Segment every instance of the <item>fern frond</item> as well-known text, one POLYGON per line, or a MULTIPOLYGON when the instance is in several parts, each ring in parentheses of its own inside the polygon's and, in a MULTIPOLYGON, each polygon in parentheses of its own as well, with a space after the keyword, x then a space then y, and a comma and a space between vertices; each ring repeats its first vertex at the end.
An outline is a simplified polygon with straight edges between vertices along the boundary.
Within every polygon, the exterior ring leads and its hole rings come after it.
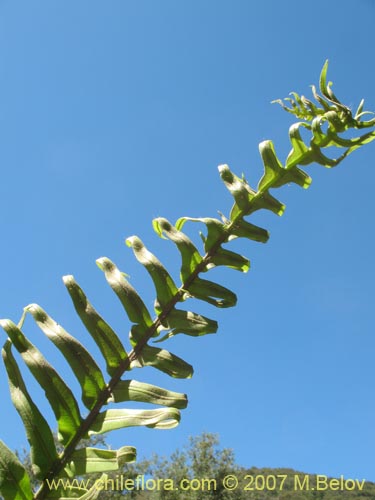
POLYGON ((158 218, 153 221, 154 232, 175 244, 181 256, 180 281, 177 285, 159 259, 149 251, 137 236, 127 238, 126 243, 149 274, 155 288, 154 314, 149 311, 139 294, 116 265, 105 256, 96 261, 106 280, 122 305, 130 323, 130 350, 126 348, 121 339, 94 308, 72 276, 64 276, 64 282, 78 315, 100 351, 106 365, 109 380, 86 348, 51 318, 40 306, 33 304, 27 306, 18 326, 9 320, 1 320, 0 324, 9 337, 3 348, 3 357, 8 376, 12 400, 23 421, 30 444, 34 474, 43 482, 37 492, 32 492, 26 472, 13 453, 0 442, 0 490, 6 500, 39 500, 53 498, 80 498, 84 500, 98 497, 98 490, 66 489, 51 491, 51 481, 60 478, 71 478, 77 475, 118 470, 123 463, 135 460, 137 451, 130 445, 116 450, 103 450, 88 447, 77 450, 80 441, 92 435, 132 426, 143 426, 160 429, 172 428, 180 422, 180 410, 187 406, 186 395, 124 377, 131 369, 151 366, 175 378, 190 378, 194 371, 190 364, 166 350, 149 345, 149 341, 162 342, 178 334, 197 336, 215 333, 218 326, 216 321, 194 312, 178 309, 178 304, 193 297, 220 308, 233 307, 237 300, 236 294, 222 285, 202 278, 201 274, 217 266, 225 266, 246 273, 250 267, 249 259, 222 246, 238 237, 264 243, 269 239, 268 231, 244 219, 262 208, 281 216, 286 206, 270 194, 270 190, 292 182, 306 189, 311 183, 311 177, 299 167, 314 163, 333 168, 357 148, 375 139, 374 129, 354 138, 342 137, 347 130, 373 129, 375 118, 364 122, 363 100, 353 116, 350 109, 339 101, 326 79, 327 62, 320 76, 320 96, 313 86, 315 103, 293 92, 291 97, 279 102, 283 108, 301 120, 290 127, 289 134, 291 149, 285 164, 278 158, 272 141, 263 141, 259 146, 264 172, 255 190, 245 179, 234 174, 226 164, 219 167, 220 178, 233 197, 233 206, 228 216, 221 215, 220 219, 210 218, 181 217, 174 225, 164 218, 158 218), (42 354, 27 338, 22 329, 26 314, 31 315, 38 326, 63 354, 81 388, 81 399, 88 412, 84 418, 81 414, 79 403, 71 390, 42 354), (29 369, 44 391, 55 416, 63 451, 58 454, 54 445, 52 431, 30 396, 12 352, 13 347, 18 351, 29 369), (206 226, 206 233, 201 235, 203 247, 201 252, 183 231, 186 222, 198 222, 206 226), (129 401, 141 402, 159 406, 151 409, 106 408, 109 403, 121 404, 129 401), (330 158, 327 152, 331 146, 344 149, 338 158, 330 158), (309 144, 303 140, 300 132, 302 127, 311 133, 309 144))

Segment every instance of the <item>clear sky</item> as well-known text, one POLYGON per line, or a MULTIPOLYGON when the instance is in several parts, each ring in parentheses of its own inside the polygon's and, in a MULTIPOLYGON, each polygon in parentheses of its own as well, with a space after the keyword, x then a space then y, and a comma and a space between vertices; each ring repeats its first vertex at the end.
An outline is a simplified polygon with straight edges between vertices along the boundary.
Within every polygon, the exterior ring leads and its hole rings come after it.
MULTIPOLYGON (((0 213, 2 269, 0 291, 0 316, 18 321, 24 306, 36 301, 73 334, 86 342, 88 336, 75 315, 60 276, 73 273, 96 307, 126 341, 129 323, 94 260, 104 254, 125 271, 151 308, 154 290, 145 273, 123 242, 125 237, 137 233, 177 277, 178 263, 174 246, 154 235, 150 220, 160 215, 174 221, 180 216, 215 216, 217 210, 228 213, 232 201, 217 173, 217 164, 225 163, 255 186, 262 172, 257 143, 272 138, 282 159, 287 153, 291 117, 269 101, 286 95, 293 89, 308 96, 326 58, 330 60, 329 76, 339 97, 354 108, 363 96, 369 109, 375 109, 374 32, 375 4, 373 0, 291 1, 209 0, 112 0, 106 3, 95 0, 0 0, 0 144, 1 184, 0 213)), ((135 378, 187 393, 190 401, 179 427, 171 431, 127 429, 107 436, 111 446, 137 445, 140 458, 155 452, 167 454, 201 431, 219 432, 222 445, 233 448, 240 465, 292 467, 307 472, 375 480, 375 365, 373 192, 375 147, 374 143, 353 154, 337 169, 309 168, 314 181, 308 192, 292 185, 274 193, 288 206, 282 218, 263 213, 253 219, 272 232, 269 244, 242 243, 234 247, 250 257, 253 266, 248 275, 223 270, 211 276, 238 293, 237 308, 221 311, 192 303, 190 307, 220 321, 219 333, 199 339, 178 336, 164 346, 195 365, 193 380, 172 380, 150 369, 134 371, 135 378)), ((0 364, 1 438, 14 449, 27 445, 22 425, 9 400, 5 369, 0 364)), ((63 361, 28 319, 24 330, 62 372, 73 388, 77 388, 63 361)), ((28 378, 34 398, 50 418, 51 414, 38 387, 28 378)))

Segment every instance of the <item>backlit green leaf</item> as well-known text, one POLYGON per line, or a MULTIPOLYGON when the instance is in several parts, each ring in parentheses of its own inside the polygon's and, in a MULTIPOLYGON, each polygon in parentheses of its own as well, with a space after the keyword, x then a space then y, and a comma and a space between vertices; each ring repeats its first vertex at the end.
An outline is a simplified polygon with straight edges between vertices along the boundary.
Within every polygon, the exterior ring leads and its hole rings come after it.
POLYGON ((91 304, 82 290, 75 280, 73 276, 64 276, 63 280, 73 302, 75 308, 81 320, 92 337, 98 346, 104 358, 107 365, 107 371, 110 375, 114 374, 122 362, 127 359, 127 354, 119 338, 113 330, 97 312, 91 304))
POLYGON ((33 494, 30 483, 29 477, 25 469, 15 454, 0 440, 0 491, 4 498, 4 500, 33 500, 33 494))
POLYGON ((52 432, 47 422, 31 398, 26 388, 20 371, 11 351, 12 343, 8 340, 3 347, 2 354, 9 381, 10 390, 12 401, 22 420, 24 425, 28 441, 30 445, 32 470, 38 479, 42 478, 46 473, 53 462, 57 459, 57 455, 52 432))
POLYGON ((75 451, 66 467, 69 471, 68 475, 77 476, 94 473, 117 471, 126 463, 134 462, 136 458, 136 448, 129 446, 125 446, 117 450, 100 449, 88 447, 89 448, 82 448, 75 451))
POLYGON ((278 159, 276 155, 272 141, 266 140, 268 141, 262 141, 259 145, 259 149, 262 159, 264 166, 264 174, 261 179, 258 185, 258 190, 264 191, 268 189, 272 184, 272 188, 275 182, 279 180, 281 176, 285 173, 283 167, 281 163, 278 159))
POLYGON ((222 165, 218 167, 220 175, 226 186, 234 197, 235 199, 235 203, 231 210, 230 217, 231 221, 236 221, 240 218, 241 219, 244 215, 248 215, 260 209, 266 209, 271 211, 278 215, 282 215, 285 208, 285 206, 275 198, 267 191, 258 193, 252 189, 244 179, 241 179, 231 172, 228 165, 222 165))
POLYGON ((255 241, 265 243, 269 240, 269 232, 266 230, 250 223, 242 219, 240 219, 235 222, 231 228, 231 239, 234 237, 243 237, 255 241))
POLYGON ((171 301, 177 293, 178 290, 172 278, 168 272, 158 259, 150 252, 146 248, 137 236, 132 236, 126 240, 127 245, 132 247, 136 257, 141 264, 145 266, 153 281, 157 293, 156 312, 159 313, 163 307, 171 301))
POLYGON ((112 392, 113 397, 109 400, 115 402, 134 401, 149 403, 182 409, 187 407, 187 398, 186 394, 179 393, 167 390, 157 386, 133 380, 121 380, 116 386, 112 392))
POLYGON ((151 366, 175 378, 191 378, 193 374, 193 367, 182 359, 166 350, 149 346, 148 345, 144 347, 136 360, 131 363, 131 368, 146 366, 151 366))
POLYGON ((61 352, 69 364, 81 386, 82 392, 82 401, 89 410, 94 406, 101 392, 106 386, 103 376, 99 367, 87 350, 83 347, 81 343, 68 333, 49 316, 41 307, 36 304, 29 304, 24 310, 32 315, 37 324, 45 334, 56 346, 61 352))
POLYGON ((204 238, 205 248, 204 246, 206 252, 210 252, 212 248, 218 246, 218 240, 223 242, 227 241, 229 235, 227 232, 228 224, 223 224, 220 220, 213 218, 200 218, 182 217, 176 221, 176 229, 181 230, 186 221, 199 222, 205 224, 207 228, 207 234, 204 238))
POLYGON ((140 325, 141 329, 145 332, 153 323, 151 317, 144 303, 136 291, 125 278, 124 274, 119 271, 115 264, 105 257, 102 257, 96 261, 99 267, 105 274, 107 281, 116 294, 127 313, 130 320, 136 324, 140 325))
POLYGON ((58 425, 58 429, 59 439, 66 445, 71 439, 77 431, 81 422, 78 406, 72 392, 63 380, 35 346, 29 342, 20 329, 11 320, 0 320, 0 326, 6 331, 15 347, 21 355, 31 372, 43 389, 55 415, 58 425))
POLYGON ((192 336, 199 336, 211 333, 216 333, 218 326, 217 322, 206 317, 189 311, 178 310, 174 309, 169 313, 168 318, 165 322, 165 326, 171 330, 162 338, 154 342, 161 342, 180 333, 183 333, 192 336))
POLYGON ((182 232, 177 230, 167 219, 162 218, 158 218, 153 221, 154 230, 160 235, 164 235, 164 234, 176 244, 180 252, 182 258, 181 273, 181 279, 184 283, 196 269, 198 265, 202 262, 202 258, 198 251, 190 239, 182 232))
MULTIPOLYGON (((251 205, 251 201, 255 194, 255 191, 252 190, 249 185, 237 176, 229 169, 228 165, 220 165, 218 168, 222 180, 227 188, 235 199, 235 203, 240 211, 243 213, 248 213, 251 205)), ((231 217, 232 221, 234 219, 231 217)))
POLYGON ((180 420, 180 413, 178 409, 172 408, 160 408, 153 410, 114 409, 107 410, 99 414, 89 431, 89 435, 100 434, 123 428, 137 426, 145 426, 150 428, 163 429, 170 429, 176 427, 180 420))
POLYGON ((237 300, 236 296, 233 292, 226 288, 216 283, 206 280, 200 278, 196 278, 192 284, 188 287, 188 291, 192 296, 196 298, 207 302, 217 307, 224 308, 228 307, 232 307, 236 304, 237 300))
POLYGON ((214 256, 210 259, 210 263, 216 266, 225 266, 239 271, 246 272, 250 269, 250 261, 245 257, 237 253, 221 248, 219 248, 216 252, 214 256))
POLYGON ((291 126, 289 130, 289 134, 290 140, 292 144, 292 149, 289 154, 286 161, 286 169, 290 168, 298 164, 302 165, 310 162, 312 153, 310 148, 306 146, 301 136, 300 131, 300 127, 311 129, 310 125, 303 122, 297 122, 291 126))
POLYGON ((280 187, 285 184, 290 183, 295 183, 304 188, 307 188, 311 183, 311 178, 306 173, 294 166, 287 169, 282 166, 276 155, 272 141, 264 141, 260 143, 259 148, 264 166, 265 172, 259 183, 258 188, 260 190, 266 190, 272 185, 273 188, 280 187))

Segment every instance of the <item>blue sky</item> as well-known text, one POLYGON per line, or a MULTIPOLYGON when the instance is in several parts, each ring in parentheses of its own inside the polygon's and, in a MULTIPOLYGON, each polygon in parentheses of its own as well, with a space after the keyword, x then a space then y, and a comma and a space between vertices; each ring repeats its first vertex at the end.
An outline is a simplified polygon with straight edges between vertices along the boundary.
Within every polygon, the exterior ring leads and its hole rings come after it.
MULTIPOLYGON (((307 2, 196 0, 35 1, 1 0, 0 9, 0 159, 2 174, 0 205, 2 267, 0 293, 0 316, 18 321, 24 306, 36 301, 77 338, 87 339, 60 278, 72 273, 102 314, 126 340, 129 324, 94 260, 104 255, 112 259, 130 278, 151 308, 154 294, 146 275, 123 242, 126 237, 136 233, 178 277, 178 259, 173 245, 154 235, 150 221, 159 215, 174 221, 181 216, 210 216, 230 210, 231 200, 217 173, 217 164, 225 163, 255 186, 262 172, 257 143, 272 138, 282 159, 288 152, 289 116, 269 101, 295 91, 308 95, 327 57, 330 61, 329 76, 340 99, 354 108, 363 96, 369 109, 375 109, 375 73, 373 65, 374 2, 369 0, 307 2)), ((130 429, 108 435, 111 446, 137 445, 140 458, 155 452, 167 454, 201 431, 219 432, 222 445, 233 448, 240 465, 292 467, 307 472, 375 480, 374 465, 375 374, 373 193, 375 145, 370 145, 352 155, 336 171, 310 166, 313 183, 308 192, 293 186, 278 190, 277 195, 288 207, 282 219, 263 213, 253 219, 271 231, 270 243, 233 245, 252 260, 252 269, 248 275, 222 270, 211 275, 238 294, 238 307, 222 311, 191 304, 191 308, 219 320, 219 334, 197 339, 178 337, 164 346, 195 365, 193 380, 171 380, 147 368, 134 373, 135 378, 188 393, 190 402, 177 430, 130 429)), ((27 444, 22 426, 9 398, 5 370, 0 365, 1 438, 15 449, 27 444)), ((63 361, 28 320, 24 330, 76 388, 63 361)), ((35 398, 50 418, 51 414, 38 388, 28 379, 35 398)))

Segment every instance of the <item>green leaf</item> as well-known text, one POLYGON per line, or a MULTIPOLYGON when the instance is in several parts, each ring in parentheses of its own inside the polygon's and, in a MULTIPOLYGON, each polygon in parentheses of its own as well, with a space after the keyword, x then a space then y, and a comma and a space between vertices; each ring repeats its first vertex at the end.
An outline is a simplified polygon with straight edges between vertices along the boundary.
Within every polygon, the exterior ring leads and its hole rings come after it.
POLYGON ((35 346, 29 342, 20 329, 11 320, 0 320, 0 326, 6 331, 15 347, 21 355, 31 372, 43 389, 55 415, 58 425, 58 430, 59 438, 65 446, 79 429, 81 423, 81 419, 77 402, 74 397, 72 392, 54 369, 35 346))
POLYGON ((214 256, 210 258, 210 263, 216 266, 225 266, 243 272, 247 272, 250 268, 250 261, 245 257, 237 253, 221 248, 219 248, 216 252, 214 256))
POLYGON ((290 91, 290 95, 292 95, 296 103, 297 107, 299 107, 300 111, 303 112, 304 110, 304 104, 302 98, 297 93, 292 91, 291 93, 290 91))
POLYGON ((328 129, 328 133, 327 135, 329 136, 331 132, 341 132, 345 131, 346 127, 345 121, 342 118, 336 110, 332 110, 326 113, 325 113, 324 117, 325 121, 328 121, 329 125, 328 129))
POLYGON ((243 237, 255 241, 265 243, 269 240, 269 232, 266 230, 250 223, 242 219, 238 219, 231 228, 231 237, 228 239, 233 239, 233 237, 243 237))
POLYGON ((305 145, 300 133, 300 127, 311 129, 310 125, 303 122, 299 122, 292 125, 289 130, 289 134, 290 140, 292 144, 292 149, 289 154, 286 161, 286 169, 290 168, 298 164, 305 164, 310 163, 311 159, 311 149, 305 145))
POLYGON ((198 218, 182 217, 176 222, 176 226, 179 230, 187 221, 200 222, 206 225, 207 229, 207 237, 201 235, 204 242, 205 251, 208 253, 214 248, 210 262, 207 268, 222 265, 244 272, 248 271, 250 267, 250 263, 248 259, 236 253, 227 250, 218 245, 218 241, 226 242, 236 236, 240 236, 240 234, 234 234, 236 230, 233 227, 237 228, 237 232, 253 240, 260 241, 267 241, 268 237, 268 232, 251 224, 239 219, 231 226, 224 224, 217 219, 211 218, 198 218), (244 230, 240 229, 242 222, 244 230))
POLYGON ((359 137, 354 140, 356 140, 356 144, 349 148, 348 154, 359 148, 361 146, 369 143, 375 140, 375 131, 373 131, 359 137))
POLYGON ((285 173, 281 179, 277 182, 276 182, 274 187, 280 187, 285 184, 294 183, 305 189, 309 187, 312 181, 311 177, 302 170, 294 166, 287 169, 284 169, 285 173))
POLYGON ((181 230, 184 225, 187 221, 195 222, 199 222, 205 224, 207 228, 207 234, 204 240, 205 246, 205 250, 208 254, 213 247, 217 246, 218 239, 223 242, 227 241, 229 235, 227 233, 228 224, 223 224, 220 220, 213 218, 200 218, 182 217, 177 220, 175 225, 178 230, 181 230))
MULTIPOLYGON (((240 211, 246 215, 251 207, 250 202, 256 193, 251 189, 249 185, 237 176, 230 170, 228 165, 221 165, 217 168, 219 169, 220 176, 225 185, 235 199, 235 203, 240 211)), ((234 219, 231 217, 232 221, 234 219)))
POLYGON ((331 102, 337 107, 343 111, 348 112, 348 114, 351 114, 350 109, 343 105, 338 99, 333 92, 331 88, 333 82, 327 82, 328 60, 326 60, 321 72, 320 76, 319 85, 320 90, 322 94, 327 100, 331 102))
POLYGON ((278 104, 286 111, 292 114, 300 119, 304 119, 307 120, 311 119, 311 114, 307 111, 305 107, 301 108, 297 106, 295 102, 292 98, 287 97, 283 99, 285 100, 280 99, 276 99, 270 102, 273 104, 278 104), (286 105, 284 101, 288 102, 291 106, 286 105))
POLYGON ((325 95, 327 86, 327 82, 326 82, 328 67, 329 63, 328 59, 327 59, 324 64, 320 74, 319 83, 319 88, 323 95, 325 95))
POLYGON ((337 166, 351 151, 349 150, 345 150, 343 154, 339 157, 335 159, 328 158, 327 156, 322 153, 321 149, 312 142, 311 147, 313 151, 313 161, 314 161, 319 164, 328 168, 332 168, 337 166))
POLYGON ((145 366, 151 366, 165 373, 174 378, 191 378, 193 374, 193 367, 182 359, 166 350, 149 346, 145 346, 139 354, 137 359, 131 363, 131 368, 135 368, 145 366))
POLYGON ((303 118, 310 121, 316 116, 322 113, 322 110, 311 101, 304 96, 301 96, 301 99, 304 105, 304 109, 303 118))
POLYGON ((179 333, 183 333, 192 336, 199 336, 212 333, 216 333, 218 326, 217 322, 206 317, 189 311, 186 311, 173 309, 169 314, 164 324, 170 331, 162 338, 155 341, 156 342, 160 342, 172 337, 179 333))
POLYGON ((265 190, 272 186, 272 188, 280 187, 285 184, 293 182, 306 189, 310 185, 312 180, 306 173, 294 166, 287 169, 282 166, 276 155, 272 141, 264 141, 260 143, 259 148, 264 166, 265 172, 259 183, 258 188, 260 190, 265 190))
POLYGON ((195 218, 182 217, 176 223, 176 227, 182 227, 187 220, 195 222, 200 222, 205 224, 207 228, 207 236, 205 237, 201 235, 204 242, 205 251, 208 253, 213 249, 209 264, 206 268, 223 265, 246 273, 250 267, 250 263, 248 259, 238 254, 225 249, 218 245, 218 241, 226 242, 232 235, 232 231, 230 227, 224 224, 217 219, 209 218, 195 218))
POLYGON ((267 140, 263 141, 259 144, 259 149, 262 159, 264 166, 264 173, 258 185, 258 191, 264 191, 274 185, 275 181, 279 179, 283 175, 284 171, 282 165, 278 159, 276 155, 272 141, 267 140))
POLYGON ((224 308, 228 307, 232 307, 236 304, 237 300, 236 296, 233 292, 226 288, 216 283, 198 278, 196 278, 192 284, 188 286, 188 291, 190 295, 196 298, 207 302, 217 307, 224 308))
POLYGON ((116 471, 120 469, 125 463, 134 462, 136 458, 136 448, 129 446, 125 446, 117 450, 110 450, 93 448, 89 447, 76 450, 72 455, 66 467, 69 477, 80 476, 86 474, 116 471))
POLYGON ((359 117, 363 114, 364 102, 365 102, 363 98, 360 102, 355 114, 355 119, 359 119, 359 117))
POLYGON ((124 274, 119 271, 115 264, 105 257, 102 257, 96 261, 98 266, 105 274, 107 281, 118 297, 126 312, 130 320, 136 324, 138 324, 143 332, 153 325, 153 322, 149 313, 144 303, 136 291, 125 278, 124 274))
POLYGON ((157 294, 157 300, 155 308, 157 313, 160 313, 163 307, 167 305, 174 297, 178 293, 178 289, 169 273, 157 258, 150 252, 149 252, 140 239, 136 236, 131 237, 126 239, 126 244, 132 248, 138 261, 144 266, 152 278, 157 294))
POLYGON ((270 211, 274 213, 279 216, 283 214, 285 210, 285 205, 272 196, 267 190, 266 192, 257 194, 256 198, 252 201, 251 213, 252 213, 260 209, 265 209, 270 211))
POLYGON ((176 244, 180 252, 182 258, 181 273, 181 277, 182 283, 186 281, 196 269, 198 265, 202 262, 202 258, 198 251, 190 239, 182 232, 177 230, 167 219, 161 218, 153 219, 153 227, 159 236, 165 235, 176 244))
POLYGON ((232 173, 227 165, 218 166, 220 175, 224 183, 235 199, 235 203, 231 209, 230 218, 232 222, 236 221, 245 215, 249 215, 254 212, 260 209, 266 209, 271 211, 278 215, 282 215, 285 209, 285 205, 284 205, 266 191, 264 192, 255 192, 244 179, 241 179, 232 173))
POLYGON ((5 500, 33 500, 33 493, 31 488, 30 479, 25 469, 15 454, 0 440, 0 490, 5 500))
POLYGON ((29 312, 33 317, 37 324, 45 334, 55 345, 61 352, 69 364, 81 386, 82 392, 82 401, 89 410, 94 406, 103 390, 106 386, 101 370, 92 357, 79 341, 68 333, 49 316, 41 307, 36 304, 31 304, 24 308, 25 313, 29 312))
POLYGON ((133 380, 120 380, 112 391, 113 396, 109 401, 117 402, 132 401, 142 402, 183 409, 187 407, 187 398, 186 394, 179 393, 167 390, 157 386, 133 380))
POLYGON ((322 130, 321 126, 322 122, 324 125, 325 120, 324 116, 319 116, 313 120, 312 125, 311 123, 311 128, 313 136, 311 143, 311 147, 315 146, 315 151, 316 147, 321 148, 329 145, 330 140, 326 133, 322 130))
POLYGON ((150 428, 163 429, 170 429, 176 427, 180 420, 180 413, 178 409, 172 408, 159 408, 154 410, 113 409, 107 410, 99 414, 88 432, 89 436, 129 427, 138 426, 145 426, 150 428))
POLYGON ((331 108, 329 104, 330 103, 327 103, 325 99, 318 94, 315 86, 313 84, 311 87, 313 95, 315 99, 322 107, 322 111, 325 112, 330 110, 331 108))
POLYGON ((2 351, 2 355, 9 381, 10 390, 12 401, 23 422, 31 451, 31 463, 33 472, 37 478, 42 479, 53 463, 57 458, 57 453, 52 432, 47 422, 37 407, 32 400, 26 388, 20 371, 11 351, 11 343, 9 339, 5 344, 2 351))
POLYGON ((69 275, 62 278, 73 302, 75 308, 81 320, 92 337, 98 346, 105 360, 107 367, 107 371, 109 375, 113 376, 119 367, 128 356, 121 341, 113 330, 97 312, 91 304, 82 290, 75 280, 73 276, 69 275))

